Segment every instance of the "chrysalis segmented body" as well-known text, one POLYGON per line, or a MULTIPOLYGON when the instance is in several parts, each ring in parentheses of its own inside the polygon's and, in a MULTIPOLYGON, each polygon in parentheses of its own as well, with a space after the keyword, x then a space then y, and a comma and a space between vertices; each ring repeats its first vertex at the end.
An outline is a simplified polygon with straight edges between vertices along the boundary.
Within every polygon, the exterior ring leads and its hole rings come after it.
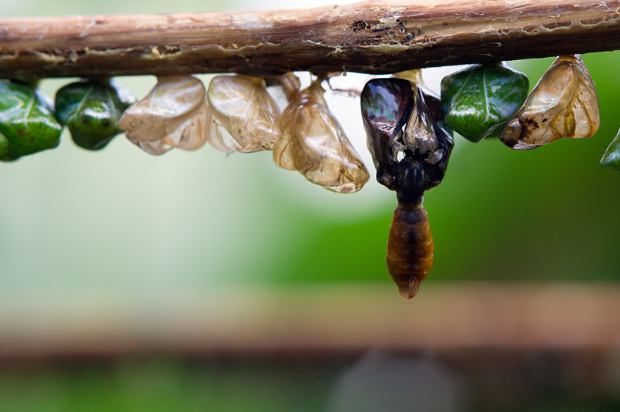
POLYGON ((388 270, 396 283, 402 296, 407 299, 414 297, 418 292, 420 282, 426 278, 431 269, 433 264, 434 246, 427 213, 421 203, 417 204, 405 204, 399 203, 395 211, 390 227, 386 257, 388 270))
POLYGON ((397 193, 398 206, 395 211, 389 234, 386 260, 388 269, 404 298, 409 299, 416 295, 420 284, 427 276, 433 264, 434 246, 427 213, 422 205, 424 191, 438 185, 444 177, 453 145, 452 133, 443 123, 444 113, 439 99, 408 76, 397 76, 401 78, 375 79, 367 83, 362 93, 362 114, 368 138, 368 145, 377 168, 377 181, 397 193))

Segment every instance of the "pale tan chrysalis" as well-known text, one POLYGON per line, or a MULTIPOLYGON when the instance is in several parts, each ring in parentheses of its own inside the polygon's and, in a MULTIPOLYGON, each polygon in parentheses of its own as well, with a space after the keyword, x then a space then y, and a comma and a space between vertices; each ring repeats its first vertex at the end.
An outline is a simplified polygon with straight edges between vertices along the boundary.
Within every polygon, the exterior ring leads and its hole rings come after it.
POLYGON ((128 139, 148 153, 155 155, 160 155, 175 147, 187 150, 194 150, 203 146, 207 138, 208 116, 209 111, 206 101, 206 95, 204 86, 200 80, 190 75, 181 76, 164 76, 158 77, 156 85, 147 96, 127 109, 120 120, 119 125, 125 132, 128 139))
POLYGON ((214 122, 210 129, 208 140, 216 148, 230 152, 236 151, 249 153, 264 150, 272 150, 280 139, 281 133, 279 125, 281 113, 274 99, 266 92, 264 79, 238 75, 234 76, 216 76, 210 82, 207 94, 214 122))
POLYGON ((539 81, 514 119, 509 122, 504 131, 500 134, 499 139, 508 146, 517 150, 529 150, 554 141, 560 138, 587 138, 593 136, 599 128, 600 118, 598 99, 594 83, 585 65, 579 55, 559 56, 539 81))
POLYGON ((283 113, 281 121, 282 139, 274 150, 274 160, 278 166, 291 170, 297 170, 311 182, 333 191, 343 193, 349 193, 359 191, 368 180, 370 176, 355 150, 350 143, 341 126, 329 110, 323 96, 325 92, 318 81, 301 91, 290 103, 283 113))

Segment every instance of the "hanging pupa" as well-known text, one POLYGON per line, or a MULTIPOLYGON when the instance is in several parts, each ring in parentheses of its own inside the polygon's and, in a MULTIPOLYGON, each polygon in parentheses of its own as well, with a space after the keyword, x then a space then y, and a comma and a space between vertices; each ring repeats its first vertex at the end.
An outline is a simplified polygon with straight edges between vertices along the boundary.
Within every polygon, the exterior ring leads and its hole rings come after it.
POLYGON ((452 129, 470 141, 475 143, 485 138, 492 138, 497 137, 507 123, 522 106, 527 97, 529 86, 528 78, 524 74, 513 69, 505 63, 491 63, 471 66, 444 77, 441 83, 441 96, 443 107, 446 113, 445 121, 452 129))
POLYGON ((156 85, 147 96, 127 109, 120 120, 119 125, 125 132, 128 139, 148 153, 155 155, 160 155, 175 147, 186 150, 194 150, 203 146, 206 141, 209 123, 209 109, 206 102, 204 86, 200 80, 189 75, 165 76, 158 77, 156 85))
POLYGON ((5 161, 15 160, 22 156, 29 155, 41 151, 54 148, 59 145, 62 126, 56 119, 53 112, 53 104, 50 99, 41 92, 33 85, 7 80, 0 80, 0 132, 6 141, 1 144, 5 153, 0 160, 5 161))
POLYGON ((88 150, 101 150, 118 134, 123 132, 118 123, 125 110, 137 100, 129 90, 113 79, 89 80, 84 80, 66 85, 57 91, 55 99, 56 114, 61 123, 69 128, 73 141, 79 146, 88 150))
POLYGON ((208 139, 215 148, 229 152, 237 151, 247 153, 265 150, 272 150, 280 139, 281 134, 279 123, 281 115, 280 110, 274 100, 265 89, 265 81, 260 78, 238 75, 233 76, 217 76, 212 79, 209 85, 207 94, 212 116, 214 123, 211 127, 208 139))
POLYGON ((600 162, 601 166, 602 166, 611 171, 620 172, 620 130, 606 150, 600 162))
POLYGON ((539 81, 516 116, 510 121, 499 137, 504 144, 516 150, 529 150, 554 141, 560 138, 587 138, 593 136, 599 128, 600 120, 598 98, 594 83, 585 65, 579 55, 559 56, 539 81))
POLYGON ((362 116, 367 134, 369 148, 377 169, 377 181, 397 193, 398 204, 390 228, 386 258, 388 270, 396 283, 402 296, 409 299, 416 295, 420 285, 433 267, 434 246, 427 213, 422 205, 424 191, 440 184, 445 174, 453 146, 452 131, 443 124, 444 114, 440 100, 420 84, 419 72, 398 73, 395 78, 373 79, 366 84, 362 92, 361 101, 362 116))
POLYGON ((274 161, 280 167, 291 170, 297 170, 311 182, 334 192, 347 193, 358 192, 369 179, 369 175, 364 165, 355 150, 350 143, 341 126, 330 111, 323 96, 325 91, 321 86, 320 81, 315 81, 307 88, 301 91, 290 103, 283 113, 281 121, 282 136, 280 141, 274 150, 274 161))

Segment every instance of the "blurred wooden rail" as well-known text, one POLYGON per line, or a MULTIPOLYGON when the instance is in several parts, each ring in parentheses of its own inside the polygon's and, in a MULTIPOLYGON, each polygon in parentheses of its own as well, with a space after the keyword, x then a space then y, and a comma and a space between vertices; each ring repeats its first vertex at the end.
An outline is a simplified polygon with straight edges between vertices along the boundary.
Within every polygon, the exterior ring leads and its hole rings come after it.
POLYGON ((204 292, 181 290, 147 298, 141 294, 91 294, 69 293, 60 296, 50 292, 23 296, 7 293, 0 296, 0 358, 8 358, 37 355, 117 355, 151 352, 172 352, 208 354, 272 353, 306 351, 361 351, 374 347, 391 349, 460 348, 521 348, 564 349, 579 348, 602 349, 620 347, 620 284, 520 284, 450 283, 446 284, 425 284, 417 298, 405 302, 392 284, 352 284, 274 288, 218 288, 204 292))
POLYGON ((389 73, 415 68, 543 57, 565 54, 606 51, 620 49, 620 1, 546 0, 397 0, 297 10, 249 12, 19 18, 0 19, 0 77, 17 78, 236 72, 260 74, 274 74, 289 71, 345 71, 371 73, 389 73))

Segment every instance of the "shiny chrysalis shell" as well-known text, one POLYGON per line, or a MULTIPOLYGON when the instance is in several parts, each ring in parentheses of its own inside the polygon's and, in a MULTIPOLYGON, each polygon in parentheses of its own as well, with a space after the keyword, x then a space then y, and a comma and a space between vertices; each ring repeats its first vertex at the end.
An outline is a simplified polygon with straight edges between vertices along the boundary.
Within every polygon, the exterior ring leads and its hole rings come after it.
POLYGON ((402 194, 417 191, 415 197, 420 197, 424 191, 438 185, 444 177, 453 145, 452 130, 443 123, 444 112, 439 98, 423 86, 401 78, 373 79, 366 84, 362 92, 361 99, 362 116, 367 135, 367 143, 377 170, 377 181, 385 186, 402 194), (406 169, 417 168, 416 179, 405 178, 406 169))
POLYGON ((165 76, 159 77, 156 85, 147 96, 127 109, 120 120, 119 125, 125 132, 129 140, 140 147, 148 153, 155 155, 160 155, 175 147, 187 150, 194 150, 203 146, 206 141, 209 109, 206 102, 204 86, 200 80, 192 76, 184 75, 180 76, 165 76))
POLYGON ((8 142, 6 153, 0 160, 7 161, 14 160, 22 156, 57 147, 60 142, 62 127, 55 118, 53 111, 53 105, 50 99, 33 86, 7 80, 0 80, 0 132, 8 142))
POLYGON ((111 141, 113 137, 123 132, 118 123, 124 111, 137 100, 130 91, 115 80, 83 80, 65 86, 56 93, 55 102, 56 114, 61 123, 69 128, 73 141, 80 147, 90 150, 101 150, 111 141))
POLYGON ((620 130, 606 150, 600 162, 602 166, 611 171, 620 172, 620 130))
POLYGON ((435 134, 433 121, 422 93, 421 87, 412 87, 413 103, 413 109, 404 132, 404 141, 407 147, 412 153, 425 157, 429 157, 437 148, 438 143, 436 134, 435 134))
POLYGON ((587 138, 593 136, 599 128, 600 120, 598 98, 594 83, 585 65, 579 55, 567 55, 558 57, 537 84, 527 99, 523 107, 518 113, 508 124, 506 128, 499 136, 500 140, 508 146, 517 150, 530 150, 564 137, 571 138, 587 138))
POLYGON ((315 82, 307 88, 301 91, 290 103, 283 113, 281 121, 282 136, 280 141, 274 150, 274 160, 278 166, 291 170, 297 170, 311 182, 333 191, 343 193, 358 192, 369 179, 369 175, 364 165, 346 136, 341 126, 330 111, 323 96, 324 91, 319 82, 315 82))
MULTIPOLYGON (((409 80, 411 85, 412 110, 407 122, 406 127, 402 136, 402 141, 409 150, 424 157, 426 157, 436 149, 438 144, 434 129, 433 122, 425 101, 422 90, 422 75, 421 70, 410 70, 402 72, 395 73, 394 77, 409 80)), ((393 152, 393 157, 398 157, 397 152, 393 152)))
POLYGON ((373 159, 377 171, 376 180, 391 190, 396 190, 396 174, 394 165, 398 164, 398 160, 394 153, 398 151, 402 145, 400 138, 411 113, 413 105, 413 98, 410 81, 403 79, 374 79, 366 83, 361 96, 361 104, 362 116, 367 135, 367 145, 373 159))
POLYGON ((524 74, 513 69, 505 63, 494 63, 490 64, 474 65, 444 77, 441 84, 441 99, 446 113, 445 121, 453 130, 472 142, 477 142, 485 138, 497 137, 507 123, 521 107, 526 99, 529 89, 529 80, 524 74))
POLYGON ((209 85, 207 94, 213 120, 215 124, 210 130, 208 141, 216 148, 230 152, 236 151, 249 153, 264 150, 272 150, 280 139, 281 133, 279 123, 281 115, 280 110, 274 100, 265 89, 265 81, 260 78, 238 75, 234 76, 217 76, 212 79, 209 85))

